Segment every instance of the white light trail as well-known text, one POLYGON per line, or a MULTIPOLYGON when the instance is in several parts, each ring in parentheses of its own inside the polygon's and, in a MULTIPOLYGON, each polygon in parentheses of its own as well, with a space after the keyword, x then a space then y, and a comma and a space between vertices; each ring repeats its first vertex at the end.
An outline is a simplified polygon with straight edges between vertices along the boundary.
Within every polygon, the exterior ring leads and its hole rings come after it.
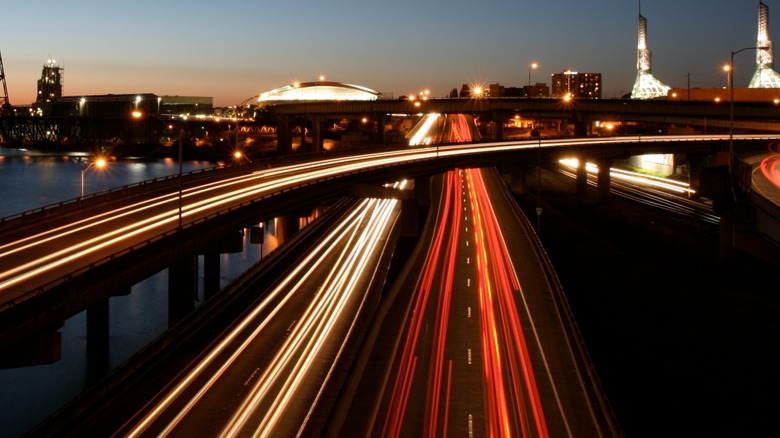
POLYGON ((263 417, 254 435, 262 436, 273 430, 280 419, 285 418, 286 409, 294 398, 301 384, 307 380, 308 372, 321 358, 320 352, 344 309, 350 299, 360 292, 358 278, 371 268, 369 263, 371 256, 384 241, 382 237, 392 219, 398 200, 365 200, 339 224, 295 270, 234 330, 136 426, 130 436, 137 436, 145 431, 224 350, 240 333, 253 325, 257 325, 250 336, 241 344, 164 428, 162 435, 171 433, 265 327, 270 319, 277 315, 288 301, 298 291, 312 288, 307 279, 328 259, 331 252, 340 251, 336 261, 304 315, 300 317, 272 362, 262 373, 241 406, 223 430, 223 436, 233 436, 244 429, 262 406, 263 417), (262 321, 257 320, 275 298, 285 296, 262 321))
MULTIPOLYGON (((696 193, 690 187, 688 183, 672 179, 638 173, 616 168, 610 168, 610 177, 618 179, 661 188, 680 193, 696 193)), ((575 169, 580 165, 577 159, 563 159, 560 163, 575 169)), ((598 166, 592 163, 586 163, 586 169, 588 172, 598 174, 599 170, 598 166)))

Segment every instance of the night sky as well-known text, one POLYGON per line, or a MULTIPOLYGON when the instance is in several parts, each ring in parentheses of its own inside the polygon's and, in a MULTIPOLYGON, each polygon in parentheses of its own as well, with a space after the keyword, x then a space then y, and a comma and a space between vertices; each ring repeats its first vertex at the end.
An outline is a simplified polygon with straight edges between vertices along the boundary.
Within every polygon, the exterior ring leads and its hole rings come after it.
MULTIPOLYGON (((603 98, 619 97, 630 91, 636 74, 636 53, 639 6, 636 0, 564 0, 408 1, 301 0, 294 2, 274 0, 172 1, 32 0, 5 2, 1 9, 0 46, 11 104, 24 106, 33 102, 41 67, 51 58, 64 68, 64 95, 139 93, 213 96, 215 106, 234 105, 265 91, 296 81, 312 81, 318 78, 363 85, 397 97, 426 89, 439 98, 465 83, 522 86, 527 83, 529 65, 535 61, 541 66, 531 74, 532 82, 550 82, 550 75, 566 70, 603 73, 603 98)), ((648 36, 655 76, 672 87, 703 87, 721 87, 727 84, 722 68, 733 51, 756 45, 758 1, 712 0, 644 0, 641 13, 648 19, 648 36)), ((755 68, 755 55, 746 50, 735 57, 735 86, 746 86, 755 68)), ((771 39, 780 41, 780 0, 764 0, 769 7, 771 39)))

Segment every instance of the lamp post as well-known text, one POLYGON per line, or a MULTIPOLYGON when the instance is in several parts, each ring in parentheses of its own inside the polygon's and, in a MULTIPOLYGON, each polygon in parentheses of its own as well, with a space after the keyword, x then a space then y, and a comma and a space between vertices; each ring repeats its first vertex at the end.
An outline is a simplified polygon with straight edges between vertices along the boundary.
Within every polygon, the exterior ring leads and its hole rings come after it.
POLYGON ((183 206, 182 195, 183 162, 183 145, 186 123, 187 122, 183 121, 179 131, 179 139, 178 162, 179 165, 178 172, 178 227, 180 231, 182 228, 182 210, 183 206))
POLYGON ((99 157, 98 159, 89 163, 86 168, 81 171, 81 199, 83 199, 85 195, 85 174, 93 165, 98 168, 102 168, 105 167, 106 163, 105 159, 99 157))
POLYGON ((528 97, 530 97, 531 89, 531 71, 537 69, 538 67, 538 63, 534 62, 533 62, 529 65, 528 74, 528 97))
POLYGON ((747 50, 767 50, 767 47, 751 46, 753 47, 747 47, 731 52, 730 61, 728 68, 728 76, 729 98, 730 103, 729 108, 729 157, 728 170, 730 175, 733 174, 734 148, 733 141, 734 117, 734 89, 733 85, 734 73, 734 56, 737 54, 747 50))

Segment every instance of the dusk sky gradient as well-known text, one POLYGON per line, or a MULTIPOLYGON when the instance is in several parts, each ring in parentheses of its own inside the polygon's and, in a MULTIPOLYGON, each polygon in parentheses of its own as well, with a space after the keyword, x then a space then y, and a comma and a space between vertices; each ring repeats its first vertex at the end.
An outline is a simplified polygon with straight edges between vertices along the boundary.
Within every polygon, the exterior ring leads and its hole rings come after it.
MULTIPOLYGON (((636 75, 638 1, 626 0, 563 0, 409 1, 299 0, 219 1, 139 0, 124 2, 89 0, 52 1, 30 0, 4 3, 0 47, 11 104, 28 105, 35 100, 36 82, 43 66, 50 57, 64 68, 64 94, 68 96, 151 92, 160 95, 213 96, 215 106, 235 105, 260 93, 296 81, 314 81, 321 75, 330 80, 366 86, 396 97, 428 88, 436 98, 465 83, 526 86, 530 62, 537 61, 541 67, 532 73, 532 82, 550 82, 550 75, 566 70, 603 73, 603 98, 619 97, 630 92, 636 75)), ((641 13, 648 19, 648 38, 653 57, 653 75, 671 87, 693 87, 721 87, 727 85, 722 66, 728 62, 731 52, 756 45, 758 1, 732 0, 644 0, 641 13)), ((755 68, 755 54, 748 50, 735 57, 735 87, 746 87, 755 68)), ((764 0, 769 7, 770 39, 780 42, 780 0, 764 0)))

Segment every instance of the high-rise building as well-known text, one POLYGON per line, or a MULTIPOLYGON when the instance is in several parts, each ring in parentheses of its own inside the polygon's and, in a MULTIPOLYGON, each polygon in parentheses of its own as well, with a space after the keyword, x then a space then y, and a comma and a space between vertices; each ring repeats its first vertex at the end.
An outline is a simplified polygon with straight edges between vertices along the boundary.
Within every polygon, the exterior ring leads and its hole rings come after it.
POLYGON ((655 78, 652 74, 652 67, 651 52, 648 46, 647 37, 647 19, 641 15, 641 10, 640 8, 639 19, 638 46, 637 51, 637 75, 631 95, 632 99, 649 99, 666 96, 670 87, 655 78))
POLYGON ((748 88, 780 88, 780 75, 773 69, 773 45, 769 38, 768 19, 768 7, 761 0, 759 3, 758 28, 758 33, 756 47, 756 56, 757 68, 749 84, 748 88))
POLYGON ((56 65, 55 61, 50 59, 43 67, 41 77, 37 82, 37 95, 35 103, 39 105, 48 104, 61 97, 63 89, 63 75, 64 69, 57 65, 56 65))
POLYGON ((602 97, 602 77, 601 73, 581 73, 568 70, 561 73, 553 74, 551 80, 552 87, 551 94, 554 97, 562 98, 568 95, 573 98, 583 98, 598 99, 602 97))

